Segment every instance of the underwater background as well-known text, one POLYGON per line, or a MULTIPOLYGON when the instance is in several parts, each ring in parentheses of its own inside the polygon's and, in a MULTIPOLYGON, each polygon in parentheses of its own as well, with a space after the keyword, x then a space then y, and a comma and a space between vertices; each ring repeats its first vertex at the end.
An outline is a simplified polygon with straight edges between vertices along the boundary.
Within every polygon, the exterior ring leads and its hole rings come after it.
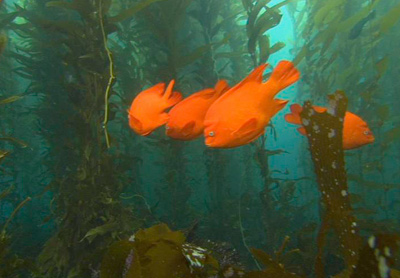
POLYGON ((102 278, 227 277, 339 277, 400 277, 399 247, 400 241, 400 77, 400 2, 395 0, 214 0, 2 0, 0 4, 0 116, 0 278, 28 277, 53 278, 98 277, 102 278), (250 144, 230 149, 208 148, 202 138, 191 141, 180 141, 166 137, 164 126, 144 138, 129 128, 127 110, 139 92, 158 83, 176 79, 175 87, 186 97, 223 79, 233 86, 242 80, 258 65, 270 63, 269 73, 281 60, 291 60, 302 74, 298 82, 279 93, 279 98, 289 100, 288 105, 273 117, 263 136, 250 144), (375 138, 375 142, 350 150, 343 150, 341 136, 330 136, 329 129, 341 134, 344 114, 347 109, 366 120, 375 138), (319 126, 322 130, 306 127, 308 136, 299 135, 296 126, 285 121, 284 117, 294 103, 304 104, 303 118, 319 126), (327 113, 312 113, 311 103, 329 108, 327 113))

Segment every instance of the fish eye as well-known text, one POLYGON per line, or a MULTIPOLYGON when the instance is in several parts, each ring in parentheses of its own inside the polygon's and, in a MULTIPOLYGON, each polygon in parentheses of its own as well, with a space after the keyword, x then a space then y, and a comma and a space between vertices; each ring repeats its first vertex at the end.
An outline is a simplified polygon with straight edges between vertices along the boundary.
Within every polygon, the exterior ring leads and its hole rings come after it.
POLYGON ((370 135, 373 133, 371 132, 367 130, 368 131, 364 131, 363 134, 366 135, 370 135))
POLYGON ((168 126, 165 127, 167 130, 171 128, 168 126))
POLYGON ((212 131, 210 133, 209 131, 209 136, 212 137, 216 134, 212 131))

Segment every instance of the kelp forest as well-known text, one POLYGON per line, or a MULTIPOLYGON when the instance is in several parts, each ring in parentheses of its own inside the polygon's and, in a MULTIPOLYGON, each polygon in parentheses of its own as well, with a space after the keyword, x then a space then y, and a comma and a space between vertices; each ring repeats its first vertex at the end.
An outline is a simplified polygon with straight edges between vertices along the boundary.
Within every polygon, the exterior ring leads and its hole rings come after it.
MULTIPOLYGON (((400 2, 395 0, 0 0, 0 278, 280 278, 400 278, 400 160, 400 99, 398 95, 400 67, 400 2), (257 139, 235 148, 213 148, 204 144, 204 137, 189 141, 170 139, 162 126, 147 136, 136 134, 128 124, 129 108, 140 92, 157 84, 175 80, 175 88, 185 98, 205 88, 213 88, 219 80, 226 80, 231 89, 257 67, 268 64, 264 79, 270 78, 273 70, 281 60, 291 61, 300 73, 299 81, 278 95, 288 103, 269 123, 257 139), (346 141, 346 135, 359 127, 350 121, 355 113, 362 118, 373 132, 374 140, 356 148, 346 141)), ((248 91, 245 98, 253 98, 254 92, 248 91)))

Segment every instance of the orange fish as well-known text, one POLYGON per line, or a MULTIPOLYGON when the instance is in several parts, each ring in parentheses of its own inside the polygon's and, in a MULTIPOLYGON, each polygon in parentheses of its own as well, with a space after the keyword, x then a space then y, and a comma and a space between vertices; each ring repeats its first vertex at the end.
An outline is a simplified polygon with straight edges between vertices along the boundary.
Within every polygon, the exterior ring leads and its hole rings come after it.
POLYGON ((169 112, 169 119, 166 125, 166 134, 174 139, 185 140, 191 140, 197 138, 203 133, 204 127, 204 119, 207 111, 214 101, 215 101, 225 92, 229 89, 227 82, 225 80, 221 80, 216 84, 215 88, 210 88, 202 90, 189 96, 172 108, 169 112))
POLYGON ((237 147, 252 142, 262 135, 271 118, 287 104, 287 100, 274 99, 275 95, 298 80, 300 76, 299 72, 290 61, 281 61, 273 71, 269 81, 263 82, 263 73, 268 64, 261 65, 255 69, 246 78, 215 101, 208 110, 205 117, 204 127, 205 144, 210 147, 226 148, 237 147))
MULTIPOLYGON (((350 112, 346 112, 345 114, 343 126, 343 149, 348 150, 357 148, 367 144, 373 143, 375 140, 374 136, 372 132, 369 128, 366 122, 358 116, 350 112)), ((290 106, 291 113, 285 115, 285 119, 287 122, 299 125, 302 125, 300 114, 302 111, 302 107, 298 104, 294 104, 290 106)), ((313 106, 314 110, 319 113, 327 112, 327 108, 317 106, 313 106)), ((306 135, 306 131, 304 127, 301 127, 297 129, 301 134, 306 135)))
POLYGON ((163 125, 168 121, 168 115, 166 111, 168 108, 173 106, 183 99, 181 93, 172 91, 175 82, 173 79, 165 90, 165 83, 160 83, 139 93, 133 101, 129 111, 128 110, 129 125, 135 132, 143 136, 151 134, 154 130, 163 125))

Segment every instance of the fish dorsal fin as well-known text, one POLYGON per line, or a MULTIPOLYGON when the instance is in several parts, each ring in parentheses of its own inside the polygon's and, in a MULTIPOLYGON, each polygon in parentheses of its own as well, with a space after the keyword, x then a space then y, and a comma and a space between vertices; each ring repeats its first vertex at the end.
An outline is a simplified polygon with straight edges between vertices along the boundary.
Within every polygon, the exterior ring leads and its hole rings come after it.
POLYGON ((173 78, 168 85, 163 96, 163 98, 168 99, 172 96, 173 92, 173 88, 175 83, 175 81, 173 78))
POLYGON ((300 127, 296 129, 298 130, 298 132, 303 135, 306 135, 306 129, 304 127, 300 127))
POLYGON ((290 109, 291 113, 284 116, 286 122, 294 124, 301 125, 302 123, 301 119, 300 114, 302 111, 302 107, 298 104, 294 104, 290 106, 290 109))
POLYGON ((261 83, 263 78, 263 73, 268 65, 269 64, 262 64, 253 70, 249 75, 233 88, 231 89, 237 89, 246 84, 247 83, 252 82, 261 83))
POLYGON ((327 108, 318 106, 313 106, 313 108, 316 112, 321 113, 328 111, 327 110, 327 108))
POLYGON ((244 137, 252 133, 256 130, 257 126, 257 120, 256 118, 252 118, 247 121, 237 130, 233 132, 233 135, 237 137, 244 137))
POLYGON ((205 89, 198 93, 198 96, 205 99, 209 99, 214 97, 216 93, 215 89, 211 88, 207 89, 205 89))
POLYGON ((219 80, 215 86, 214 88, 215 90, 215 95, 216 93, 219 97, 220 96, 228 90, 229 90, 229 86, 226 80, 219 80))
POLYGON ((297 104, 294 104, 290 106, 290 109, 292 113, 296 115, 300 115, 301 111, 302 113, 302 109, 301 105, 297 104))
POLYGON ((163 99, 165 99, 167 104, 167 107, 170 107, 176 104, 182 100, 183 98, 182 94, 179 92, 173 91, 173 87, 175 83, 175 79, 171 80, 167 87, 163 96, 163 99))
MULTIPOLYGON (((272 115, 274 115, 278 112, 284 108, 289 101, 288 100, 274 99, 274 106, 272 107, 272 115)), ((267 108, 270 109, 271 109, 271 108, 267 108)))
POLYGON ((186 123, 182 129, 181 131, 184 136, 190 135, 192 133, 195 126, 195 121, 191 121, 187 123, 186 123))

